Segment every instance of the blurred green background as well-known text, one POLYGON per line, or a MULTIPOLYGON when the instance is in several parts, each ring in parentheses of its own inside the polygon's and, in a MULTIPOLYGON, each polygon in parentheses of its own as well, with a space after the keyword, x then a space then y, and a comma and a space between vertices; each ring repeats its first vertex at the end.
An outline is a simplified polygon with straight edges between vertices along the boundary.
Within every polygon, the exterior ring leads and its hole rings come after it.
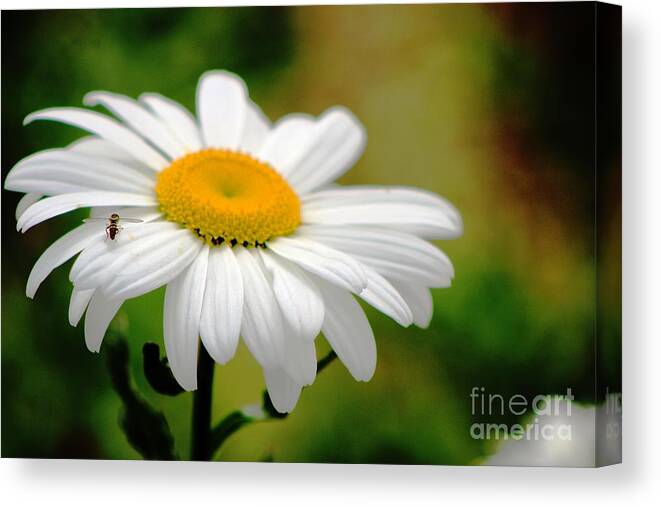
MULTIPOLYGON (((78 130, 45 122, 22 128, 21 121, 29 112, 51 106, 78 106, 87 91, 104 89, 136 96, 145 91, 163 92, 194 110, 195 85, 201 72, 219 67, 244 76, 252 96, 273 120, 293 110, 316 114, 335 104, 347 105, 364 123, 368 133, 367 151, 341 183, 412 185, 435 191, 452 201, 464 215, 465 235, 457 240, 439 243, 456 265, 456 279, 451 289, 434 291, 435 313, 429 330, 404 329, 375 311, 367 310, 377 338, 379 360, 372 382, 356 383, 338 361, 327 368, 303 394, 293 414, 286 420, 252 425, 230 438, 217 458, 224 460, 477 464, 492 448, 470 438, 470 390, 475 385, 500 394, 564 393, 569 386, 581 401, 594 401, 595 258, 594 253, 594 116, 593 7, 587 4, 475 5, 18 11, 2 13, 2 177, 18 160, 37 150, 64 145, 84 134, 78 130)), ((29 271, 43 249, 82 218, 76 212, 39 225, 22 237, 15 230, 14 209, 20 195, 2 191, 2 456, 138 459, 117 424, 120 402, 110 385, 104 354, 94 355, 86 351, 81 329, 68 326, 69 263, 51 275, 31 302, 23 293, 29 271)), ((129 327, 133 377, 143 394, 168 417, 180 455, 188 455, 191 395, 168 398, 151 392, 141 370, 141 346, 146 341, 162 342, 162 290, 126 303, 122 310, 129 327)), ((264 386, 258 367, 243 345, 230 365, 216 368, 214 418, 259 399, 264 386)), ((602 322, 604 351, 598 365, 612 392, 620 390, 619 275, 604 277, 602 322)), ((600 262, 604 269, 617 268, 619 257, 617 177, 612 175, 613 206, 606 209, 600 262)), ((618 145, 604 147, 613 175, 619 171, 618 145)), ((320 355, 328 349, 324 340, 318 339, 320 355)))

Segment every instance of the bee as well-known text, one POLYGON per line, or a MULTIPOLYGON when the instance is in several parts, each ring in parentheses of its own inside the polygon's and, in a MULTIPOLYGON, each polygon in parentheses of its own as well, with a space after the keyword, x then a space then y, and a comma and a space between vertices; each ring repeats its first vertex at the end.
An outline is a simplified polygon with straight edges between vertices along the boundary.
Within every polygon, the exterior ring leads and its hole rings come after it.
POLYGON ((120 220, 123 222, 132 223, 139 223, 143 221, 139 219, 129 218, 122 217, 121 220, 118 213, 113 213, 106 217, 91 217, 83 220, 83 222, 99 221, 101 220, 106 221, 107 224, 105 229, 106 235, 106 239, 110 239, 112 242, 116 238, 122 228, 119 224, 120 220))

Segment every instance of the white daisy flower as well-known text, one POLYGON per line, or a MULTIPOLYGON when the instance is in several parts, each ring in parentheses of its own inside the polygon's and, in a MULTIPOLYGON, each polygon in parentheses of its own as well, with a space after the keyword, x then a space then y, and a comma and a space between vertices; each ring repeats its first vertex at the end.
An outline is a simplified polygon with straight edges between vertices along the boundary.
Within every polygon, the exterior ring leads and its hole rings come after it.
POLYGON ((321 331, 351 374, 359 381, 369 381, 376 367, 376 345, 370 325, 355 295, 403 325, 428 326, 433 311, 429 288, 448 287, 454 275, 450 259, 426 240, 454 238, 462 234, 462 217, 452 205, 435 194, 411 188, 331 185, 361 156, 367 139, 362 125, 346 108, 332 107, 318 117, 301 114, 286 115, 273 125, 250 99, 244 83, 237 75, 215 70, 202 75, 197 88, 197 120, 181 105, 155 93, 142 94, 138 101, 114 93, 94 92, 84 97, 86 106, 103 105, 120 120, 80 108, 50 108, 30 114, 24 121, 53 120, 79 127, 93 134, 65 148, 41 151, 20 161, 7 176, 4 188, 26 193, 17 206, 17 229, 23 232, 48 219, 78 208, 90 208, 94 218, 118 213, 120 229, 109 239, 103 221, 84 223, 54 242, 37 261, 26 284, 30 299, 50 272, 77 254, 70 276, 73 286, 68 321, 75 327, 85 313, 84 332, 88 349, 99 351, 106 329, 123 302, 166 285, 164 313, 164 343, 175 379, 188 391, 197 388, 196 367, 199 338, 215 361, 223 365, 233 357, 240 336, 263 369, 269 395, 278 412, 292 411, 303 386, 313 383, 316 372, 315 338, 321 331), (121 217, 133 218, 141 223, 122 222, 121 217))

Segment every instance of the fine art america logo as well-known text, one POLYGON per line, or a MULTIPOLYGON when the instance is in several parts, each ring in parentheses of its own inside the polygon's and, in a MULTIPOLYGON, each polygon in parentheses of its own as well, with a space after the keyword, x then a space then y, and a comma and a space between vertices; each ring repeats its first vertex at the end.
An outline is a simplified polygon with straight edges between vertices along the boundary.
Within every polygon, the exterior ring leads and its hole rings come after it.
POLYGON ((571 388, 568 388, 565 395, 538 395, 530 399, 521 394, 515 394, 509 397, 485 392, 485 387, 473 387, 470 394, 471 406, 471 414, 481 419, 500 418, 507 415, 522 416, 528 412, 532 412, 533 419, 525 424, 508 424, 492 422, 476 422, 470 426, 470 435, 474 440, 572 440, 572 427, 570 420, 572 413, 572 403, 574 399, 571 388))

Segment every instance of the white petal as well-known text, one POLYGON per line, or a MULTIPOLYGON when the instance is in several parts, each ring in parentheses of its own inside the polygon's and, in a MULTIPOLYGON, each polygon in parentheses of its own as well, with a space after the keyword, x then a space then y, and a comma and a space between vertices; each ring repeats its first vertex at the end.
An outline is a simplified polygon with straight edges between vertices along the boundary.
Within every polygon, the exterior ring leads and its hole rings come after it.
POLYGON ((141 94, 139 100, 143 102, 168 126, 171 131, 190 153, 200 150, 202 146, 199 129, 195 120, 191 113, 184 107, 178 103, 166 97, 153 93, 141 94))
POLYGON ((360 293, 360 297, 374 307, 383 313, 389 316, 399 324, 404 327, 408 327, 413 321, 412 313, 409 307, 405 301, 395 288, 384 278, 371 268, 365 266, 364 268, 368 278, 368 283, 367 288, 360 293))
POLYGON ((150 187, 140 187, 128 181, 117 178, 108 177, 102 174, 89 173, 74 166, 52 166, 41 165, 32 166, 18 177, 6 182, 6 188, 14 191, 32 193, 39 193, 51 196, 72 193, 94 191, 104 191, 133 193, 141 195, 150 195, 152 192, 150 187))
POLYGON ((110 299, 96 290, 88 305, 85 317, 85 322, 84 329, 86 345, 91 352, 99 352, 106 330, 123 302, 123 299, 110 299))
MULTIPOLYGON (((5 189, 18 192, 37 193, 41 193, 47 195, 58 195, 97 190, 102 190, 106 191, 108 189, 92 188, 88 186, 84 186, 69 182, 55 181, 52 179, 35 179, 30 178, 26 179, 19 179, 6 182, 5 189)), ((71 180, 75 178, 70 176, 66 178, 71 180)), ((126 191, 123 189, 115 189, 119 191, 126 191)))
POLYGON ((392 283, 395 288, 407 303, 412 312, 414 324, 422 328, 427 328, 431 320, 433 312, 433 302, 430 290, 424 286, 393 281, 392 283))
POLYGON ((303 157, 314 138, 315 119, 311 116, 297 113, 288 115, 278 120, 274 127, 267 135, 257 154, 257 158, 267 163, 285 177, 289 175, 303 157))
POLYGON ((289 330, 289 326, 285 324, 286 343, 285 352, 285 359, 283 367, 284 371, 298 384, 303 385, 311 385, 315 380, 317 368, 316 350, 313 340, 303 339, 294 332, 289 330))
POLYGON ((17 222, 17 229, 24 232, 33 226, 58 215, 80 208, 98 206, 153 206, 157 205, 155 197, 130 193, 99 191, 86 191, 60 195, 43 199, 29 207, 22 215, 17 222))
POLYGON ((279 413, 288 413, 292 411, 296 405, 301 392, 301 386, 295 382, 281 369, 264 369, 264 376, 269 396, 274 407, 279 413))
POLYGON ((368 381, 373 376, 376 365, 376 345, 371 327, 361 307, 349 292, 318 279, 317 283, 324 299, 326 311, 322 332, 342 362, 357 381, 368 381))
POLYGON ((27 208, 41 199, 44 195, 37 193, 27 193, 20 199, 17 205, 15 213, 15 217, 17 221, 27 208))
POLYGON ((389 279, 399 280, 406 283, 410 282, 431 287, 448 287, 454 275, 454 270, 450 259, 437 247, 413 235, 383 228, 366 226, 308 225, 297 228, 297 234, 345 252, 389 279))
POLYGON ((243 283, 240 267, 232 249, 225 245, 220 247, 212 248, 209 254, 209 262, 205 292, 200 324, 200 336, 206 349, 214 360, 221 364, 225 364, 234 356, 237 346, 241 327, 243 307, 243 283))
POLYGON ((285 338, 281 313, 259 256, 241 246, 236 246, 234 250, 242 273, 244 293, 244 304, 241 334, 248 348, 257 361, 265 368, 274 368, 279 367, 283 364, 285 356, 285 338))
POLYGON ((141 163, 128 158, 117 157, 111 158, 100 155, 86 153, 79 150, 68 148, 59 150, 47 150, 28 157, 19 162, 18 166, 28 161, 49 163, 53 162, 70 165, 82 166, 92 173, 101 173, 130 182, 140 187, 153 189, 156 181, 156 174, 141 163), (40 157, 40 153, 45 154, 40 157))
MULTIPOLYGON (((117 161, 141 170, 148 167, 139 161, 126 151, 107 140, 96 136, 84 136, 69 144, 66 149, 72 152, 84 154, 117 161)), ((150 168, 149 172, 154 173, 150 168)))
POLYGON ((114 269, 113 263, 120 261, 129 251, 138 254, 158 249, 162 245, 168 245, 177 235, 183 235, 185 231, 180 228, 175 224, 165 221, 158 221, 154 223, 136 224, 127 224, 127 229, 122 231, 113 241, 107 239, 105 233, 105 223, 101 221, 95 221, 85 224, 96 229, 98 234, 95 240, 89 243, 73 264, 70 274, 70 280, 81 288, 93 288, 102 286, 113 274, 119 274, 114 269))
POLYGON ((248 101, 246 113, 245 122, 238 149, 252 155, 256 155, 266 138, 270 130, 271 125, 269 120, 258 106, 251 101, 248 101))
POLYGON ((123 149, 121 149, 111 142, 99 137, 90 135, 91 136, 85 136, 69 144, 66 148, 69 152, 78 153, 113 161, 118 162, 155 181, 155 171, 147 166, 144 162, 140 161, 123 149))
MULTIPOLYGON (((113 211, 120 215, 120 219, 119 223, 122 228, 127 230, 135 226, 136 224, 129 222, 123 222, 121 218, 130 218, 140 220, 145 223, 155 221, 162 217, 162 213, 157 206, 145 207, 131 207, 113 208, 102 214, 90 214, 90 216, 97 216, 108 217, 113 211)), ((95 211, 104 208, 92 208, 91 211, 95 211)))
POLYGON ((211 71, 205 73, 200 79, 197 91, 197 108, 204 145, 210 147, 236 149, 239 145, 245 122, 247 105, 247 94, 246 87, 241 78, 231 73, 223 71, 211 71))
POLYGON ((337 179, 353 166, 363 152, 366 141, 366 135, 363 127, 353 114, 344 108, 336 107, 323 113, 315 125, 314 139, 307 147, 305 155, 298 162, 287 178, 290 183, 299 194, 304 194, 314 190, 337 179))
POLYGON ((45 194, 67 193, 66 188, 70 187, 77 191, 99 190, 138 193, 152 196, 156 179, 145 175, 138 170, 117 161, 76 152, 68 149, 42 151, 26 158, 17 163, 8 174, 4 184, 6 189, 29 192, 38 191, 45 194), (63 186, 65 190, 58 190, 59 186, 63 186))
POLYGON ((168 161, 136 134, 119 123, 104 115, 95 112, 77 108, 50 108, 30 114, 24 119, 24 125, 36 120, 53 120, 79 127, 99 136, 111 142, 119 148, 124 150, 154 170, 161 170, 169 165, 168 161))
POLYGON ((54 269, 67 261, 82 250, 91 243, 95 236, 103 234, 95 224, 90 224, 81 225, 62 236, 46 249, 37 261, 31 271, 27 281, 26 292, 27 297, 33 298, 39 286, 54 269))
POLYGON ((298 266, 277 255, 268 251, 260 250, 264 265, 271 274, 273 290, 283 315, 295 335, 305 340, 313 341, 320 332, 324 317, 324 307, 322 298, 316 286, 298 266))
POLYGON ((140 244, 136 243, 119 254, 113 263, 112 259, 109 266, 106 270, 108 283, 102 287, 105 293, 114 297, 129 298, 136 297, 156 289, 168 283, 182 272, 195 258, 204 244, 187 230, 183 230, 175 234, 162 234, 150 241, 146 239, 140 244))
POLYGON ((89 217, 84 220, 92 222, 89 218, 93 218, 97 225, 99 230, 104 232, 103 237, 97 238, 100 240, 104 239, 106 243, 116 242, 118 236, 115 236, 115 240, 111 241, 107 238, 106 229, 108 218, 112 213, 116 213, 120 215, 119 228, 119 232, 122 236, 130 234, 130 230, 137 225, 157 221, 162 221, 162 213, 159 208, 155 206, 149 207, 92 207, 89 211, 89 217), (140 221, 137 223, 124 220, 129 218, 140 221), (124 231, 129 231, 125 235, 124 231))
POLYGON ((178 383, 186 390, 193 390, 197 388, 197 366, 199 325, 206 280, 209 247, 205 245, 196 258, 185 271, 167 285, 165 297, 164 312, 164 341, 169 364, 178 383))
POLYGON ((88 93, 84 98, 85 105, 90 106, 102 105, 121 119, 137 133, 158 148, 172 159, 178 158, 186 153, 184 146, 173 136, 168 127, 138 102, 126 96, 102 91, 88 93))
POLYGON ((412 188, 400 187, 351 186, 328 189, 303 196, 302 215, 303 223, 309 224, 344 225, 376 225, 396 229, 429 239, 445 239, 456 238, 462 234, 463 228, 460 214, 450 203, 435 194, 412 188))
POLYGON ((323 320, 323 302, 317 288, 297 266, 282 258, 272 253, 259 250, 268 284, 271 286, 283 317, 283 327, 285 339, 285 347, 284 370, 297 384, 308 385, 312 383, 316 375, 316 353, 313 341, 320 331, 323 320))
POLYGON ((280 237, 268 243, 268 248, 302 267, 306 270, 346 289, 360 293, 367 285, 367 279, 361 265, 351 257, 339 251, 316 242, 296 237, 280 237))
POLYGON ((69 308, 68 315, 69 322, 71 326, 76 327, 79 321, 86 309, 95 291, 94 289, 84 290, 80 290, 74 287, 72 291, 69 308))

